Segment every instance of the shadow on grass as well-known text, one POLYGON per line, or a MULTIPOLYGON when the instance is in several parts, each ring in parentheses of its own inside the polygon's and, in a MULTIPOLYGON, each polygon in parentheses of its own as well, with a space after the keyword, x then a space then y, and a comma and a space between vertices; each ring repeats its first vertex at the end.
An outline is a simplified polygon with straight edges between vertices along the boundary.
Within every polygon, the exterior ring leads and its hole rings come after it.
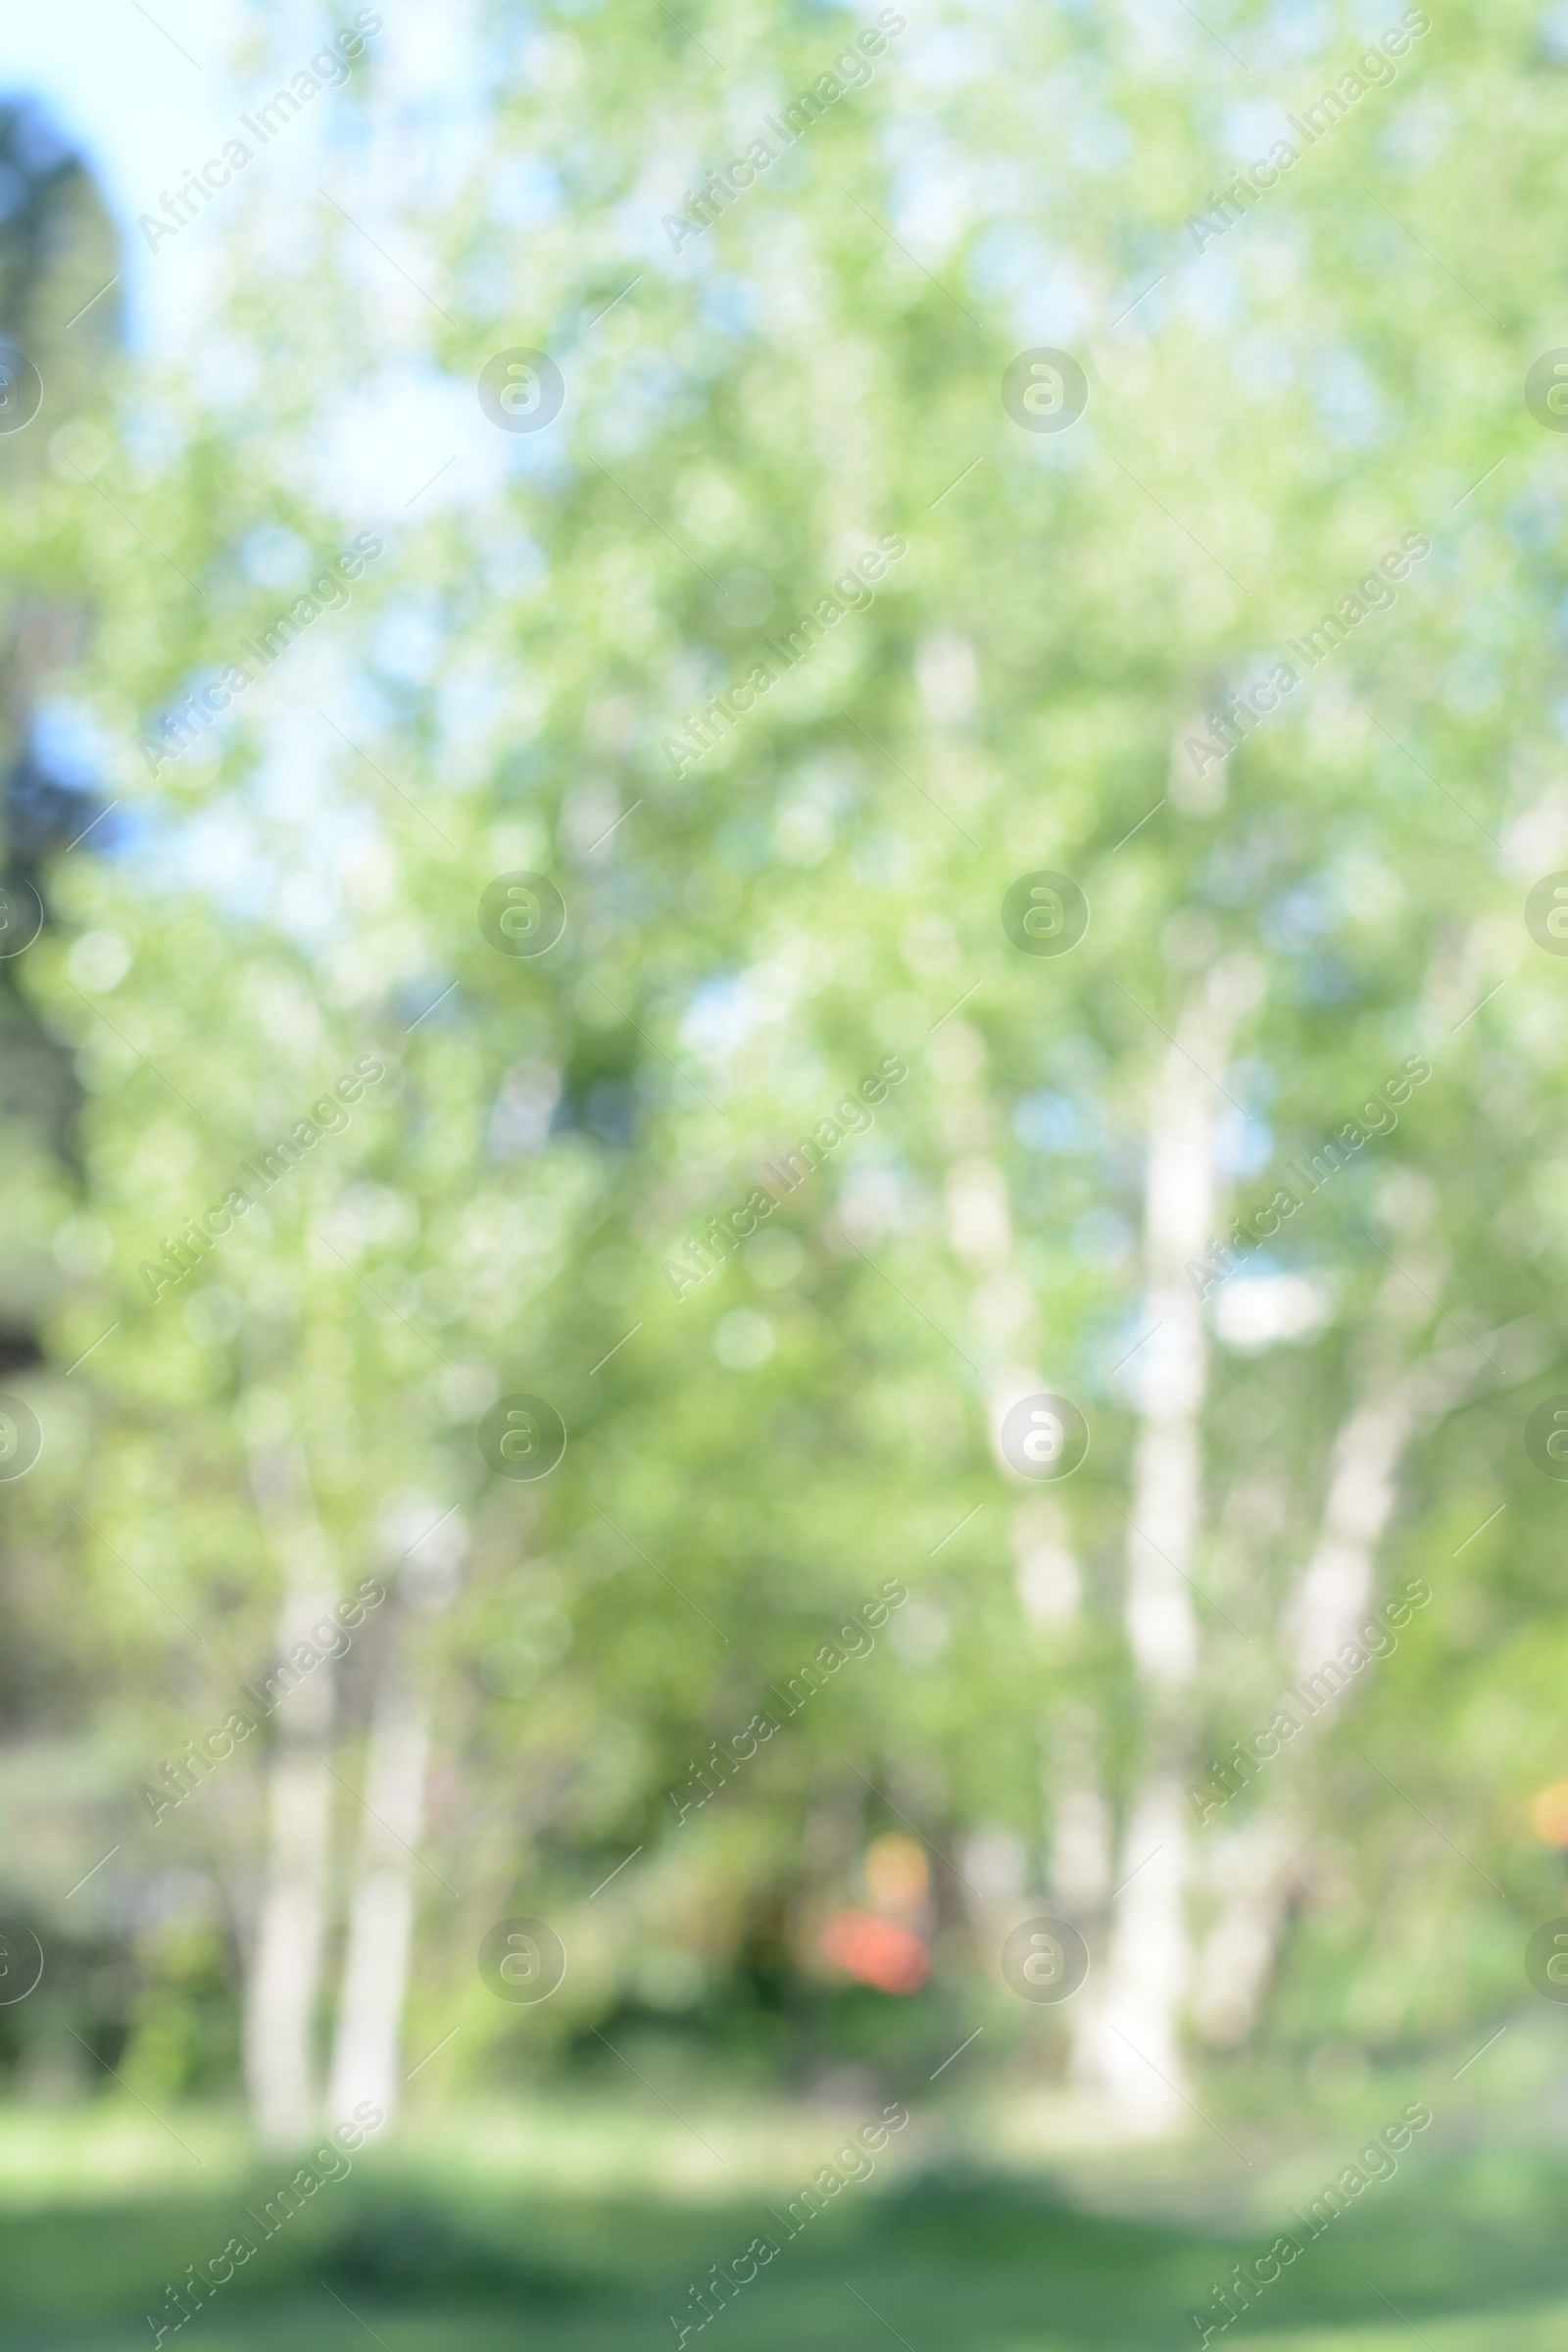
MULTIPOLYGON (((725 2208, 539 2195, 511 2183, 449 2182, 386 2165, 326 2185, 268 2236, 261 2193, 48 2210, 0 2220, 0 2341, 12 2352, 65 2352, 151 2343, 166 2321, 165 2346, 337 2347, 374 2337, 390 2352, 481 2352, 521 2343, 545 2352, 625 2352, 678 2342, 672 2313, 704 2352, 850 2352, 902 2340, 910 2352, 1022 2352, 1023 2347, 1157 2347, 1199 2343, 1191 2313, 1275 2234, 1268 2225, 1234 2239, 1080 2210, 1062 2193, 976 2176, 925 2177, 890 2193, 853 2187, 794 2232, 760 2201, 725 2208), (778 2255, 703 2328, 690 2291, 762 2235, 778 2255), (167 2293, 243 2231, 257 2250, 182 2328, 167 2293)), ((1282 2333, 1393 2342, 1448 2327, 1447 2345, 1503 2341, 1516 2319, 1568 2299, 1568 2254, 1560 2230, 1568 2168, 1494 2153, 1401 2176, 1326 2228, 1224 2340, 1282 2333)), ((1568 2309, 1529 2343, 1568 2345, 1568 2309)))

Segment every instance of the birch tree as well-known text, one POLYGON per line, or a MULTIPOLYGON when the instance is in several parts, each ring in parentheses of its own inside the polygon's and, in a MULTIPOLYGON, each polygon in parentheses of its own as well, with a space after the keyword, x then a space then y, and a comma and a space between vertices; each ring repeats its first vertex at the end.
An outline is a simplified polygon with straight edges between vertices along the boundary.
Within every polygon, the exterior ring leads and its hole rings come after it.
POLYGON ((340 1595, 340 1579, 313 1501, 304 1450, 280 1397, 251 1405, 253 1490, 279 1570, 281 1587, 271 1675, 282 1688, 272 1711, 273 1742, 266 1766, 267 1844, 245 2000, 244 2052, 247 2086, 259 2135, 267 2145, 285 2149, 301 2143, 318 2120, 319 2094, 315 2043, 319 2012, 323 1944, 329 1917, 333 1793, 330 1763, 335 1699, 333 1655, 320 1638, 340 1595))

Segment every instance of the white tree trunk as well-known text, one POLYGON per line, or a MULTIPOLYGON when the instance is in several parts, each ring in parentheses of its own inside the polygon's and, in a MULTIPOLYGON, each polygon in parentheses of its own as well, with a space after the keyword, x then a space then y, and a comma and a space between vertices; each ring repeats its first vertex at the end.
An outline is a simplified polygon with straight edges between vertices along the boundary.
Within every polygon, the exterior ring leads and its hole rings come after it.
MULTIPOLYGON (((1100 1729, 1093 1707, 1077 1697, 1059 1698, 1040 1726, 1040 1762, 1044 1845, 1041 1883, 1049 1886, 1052 1897, 1086 1935, 1098 1925, 1110 1893, 1114 1856, 1114 1818, 1099 1768, 1100 1729)), ((1024 1613, 1050 1642, 1058 1674, 1069 1678, 1081 1661, 1083 1581, 1081 1567, 1070 1549, 1065 1512, 1053 1495, 1035 1493, 1016 1506, 1010 1519, 1016 1589, 1024 1613)))
POLYGON ((1257 995, 1255 966, 1220 963, 1195 991, 1161 1067, 1149 1136, 1144 1231, 1148 1339, 1139 1358, 1140 1417, 1127 1538, 1126 1631, 1142 1699, 1143 1760, 1125 1821, 1108 1950, 1101 1982, 1090 1980, 1073 2055, 1074 2077, 1110 2094, 1130 2127, 1153 2132, 1170 2128, 1187 2113, 1179 2028, 1191 1965, 1186 1900, 1191 1856, 1186 1802, 1192 1687, 1198 1660, 1198 1630, 1189 1579, 1201 1514, 1201 1413, 1208 1367, 1202 1302, 1184 1269, 1209 1250, 1219 1210, 1214 1169, 1214 1130, 1225 1098, 1219 1088, 1237 1019, 1257 995))
MULTIPOLYGON (((982 1358, 981 1375, 989 1396, 994 1445, 1006 1411, 1019 1399, 1053 1387, 1029 1353, 1035 1314, 1032 1293, 1013 1267, 1014 1246, 1004 1171, 994 1153, 995 1103, 980 1087, 986 1052, 979 1034, 956 1020, 934 1044, 930 1058, 941 1083, 945 1139, 955 1153, 946 1185, 947 1233, 956 1257, 977 1277, 968 1325, 982 1358)), ((1096 1720, 1090 1707, 1069 1701, 1041 1726, 1042 1801, 1046 1827, 1045 1876, 1054 1899, 1082 1930, 1093 1931, 1103 1915, 1112 1883, 1114 1817, 1099 1769, 1096 1720)), ((1034 1491, 1016 1504, 1010 1526, 1018 1596, 1026 1617, 1070 1654, 1081 1621, 1082 1574, 1070 1549, 1066 1514, 1054 1495, 1034 1491)))
POLYGON ((389 2121, 395 2113, 403 2079, 399 2047, 412 1950, 415 1871, 423 1826, 434 1676, 433 1626, 455 1595, 466 1540, 461 1513, 442 1516, 424 1502, 411 1506, 422 1514, 428 1530, 409 1548, 398 1574, 367 1754, 363 1820, 328 2090, 329 2120, 346 2123, 358 2103, 369 2100, 389 2121))
MULTIPOLYGON (((1381 1338, 1373 1348, 1381 1396, 1364 1397, 1350 1412, 1335 1439, 1319 1531, 1305 1568, 1285 1604, 1282 1645, 1297 1683, 1334 1661, 1342 1644, 1354 1640, 1374 1607, 1374 1562, 1396 1503, 1398 1465, 1412 1442, 1453 1408, 1486 1362, 1479 1348, 1456 1346, 1438 1352, 1396 1377, 1393 1351, 1381 1338)), ((1269 1776, 1259 1806, 1240 1831, 1218 1846, 1210 1879, 1218 1903, 1198 1967, 1192 2015, 1199 2031, 1212 2046, 1237 2047, 1254 2031, 1270 1982, 1288 1913, 1291 1872, 1308 1831, 1294 1793, 1304 1756, 1339 1709, 1329 1700, 1265 1768, 1269 1776)), ((1379 1301, 1387 1322, 1397 1314, 1399 1277, 1393 1277, 1379 1301)))
POLYGON ((1485 1361, 1478 1348, 1455 1347, 1427 1358, 1389 1384, 1385 1396, 1365 1401, 1343 1426, 1335 1444, 1321 1528, 1305 1570, 1288 1604, 1285 1628, 1294 1675, 1298 1677, 1316 1670, 1364 1625, 1373 1600, 1373 1563, 1396 1502, 1396 1469, 1412 1439, 1450 1412, 1485 1361))
POLYGON ((1217 1908, 1200 1951, 1191 2000, 1192 2023, 1202 2039, 1213 2048, 1234 2048, 1246 2041, 1254 2029, 1272 1974, 1288 1913, 1293 1864, 1306 1838, 1304 1824, 1287 1797, 1261 1809, 1216 1848, 1207 1881, 1217 1908))
MULTIPOLYGON (((292 2148, 314 2130, 318 2109, 313 2035, 320 1983, 330 1854, 331 1790, 326 1759, 336 1705, 333 1660, 327 1655, 299 1675, 271 1711, 272 1742, 267 1768, 267 1856, 243 2018, 244 2072, 254 2127, 264 2145, 292 2148)), ((304 1454, 296 1438, 290 1436, 250 1448, 252 1491, 282 1579, 273 1673, 280 1681, 299 1671, 290 1654, 303 1642, 317 1655, 325 1645, 311 1639, 335 1606, 338 1585, 331 1553, 311 1498, 304 1454)))
POLYGON ((1101 1775, 1097 1750, 1098 1723, 1090 1707, 1070 1705, 1057 1710, 1045 1749, 1047 1784, 1045 1794, 1049 1833, 1048 1878, 1052 1895, 1083 1933, 1089 1934, 1104 1916, 1113 1883, 1115 1832, 1114 1812, 1101 1775))

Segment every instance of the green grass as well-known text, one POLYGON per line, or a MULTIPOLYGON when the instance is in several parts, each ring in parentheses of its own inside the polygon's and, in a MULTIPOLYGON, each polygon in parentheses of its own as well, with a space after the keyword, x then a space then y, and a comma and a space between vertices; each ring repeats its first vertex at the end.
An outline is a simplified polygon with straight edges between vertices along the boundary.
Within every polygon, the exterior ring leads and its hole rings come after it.
MULTIPOLYGON (((766 2207, 777 2186, 739 2165, 737 2191, 718 2203, 642 2161, 620 2168, 642 2183, 597 2193, 582 2163, 518 2162, 450 2129, 424 2149, 382 2150, 317 2193, 167 2346, 211 2345, 215 2352, 363 2352, 371 2335, 389 2352, 643 2352, 676 2343, 669 2313, 687 2311, 689 2286, 762 2232, 783 2239, 766 2207)), ((910 2352, 1138 2352, 1198 2343, 1190 2316, 1237 2260, 1256 2255, 1274 2234, 1273 2213, 1228 2230, 1148 2214, 1153 2171, 1099 2160, 1077 2187, 968 2164, 891 2173, 845 2188, 704 2331, 687 2337, 688 2352, 884 2352, 902 2339, 910 2352), (1145 2212, 1104 2211, 1118 2181, 1145 2212)), ((1425 2341, 1439 2352, 1568 2352, 1568 2160, 1487 2145, 1427 2149, 1332 2226, 1219 2343, 1369 2352, 1425 2341)), ((207 2180, 194 2191, 161 2164, 137 2167, 129 2139, 112 2163, 30 2160, 24 2135, 0 2171, 0 2343, 10 2352, 110 2352, 154 2341, 145 2314, 164 2310, 166 2285, 218 2250, 284 2176, 279 2165, 240 2171, 208 2139, 207 2180)), ((1206 2159, 1196 2148, 1165 2162, 1166 2204, 1206 2159)), ((615 2129, 599 2118, 606 2175, 616 2176, 615 2129)), ((774 2174, 805 2179, 794 2152, 774 2174)))

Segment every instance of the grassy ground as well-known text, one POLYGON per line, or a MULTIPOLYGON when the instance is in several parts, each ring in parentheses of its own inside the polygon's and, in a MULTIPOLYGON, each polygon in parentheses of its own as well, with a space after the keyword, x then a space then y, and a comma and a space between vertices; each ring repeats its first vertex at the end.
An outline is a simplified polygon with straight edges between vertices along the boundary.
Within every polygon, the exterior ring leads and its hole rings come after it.
MULTIPOLYGON (((1262 2184, 1215 2177, 1208 2145, 1155 2157, 1004 2169, 918 2126, 866 2181, 853 2181, 791 2238, 774 2215, 844 2133, 818 2115, 767 2119, 692 2163, 639 2112, 563 2110, 520 2137, 494 2117, 362 2157, 265 2240, 229 2282, 166 2345, 209 2343, 216 2352, 363 2352, 368 2334, 388 2352, 646 2352, 677 2342, 671 2312, 690 2319, 690 2287, 763 2233, 779 2253, 690 2344, 708 2352, 1065 2352, 1080 2345, 1131 2352, 1199 2342, 1190 2314, 1232 2270, 1266 2249, 1291 2200, 1304 2197, 1334 2170, 1332 2132, 1262 2184)), ((1294 2352, 1375 2352, 1423 2340, 1437 2352, 1568 2352, 1568 2157, 1435 2130, 1391 2180, 1374 2183, 1214 2345, 1269 2340, 1294 2352)), ((247 2165, 227 2126, 179 2118, 182 2147, 158 2138, 151 2125, 103 2114, 70 2123, 0 2117, 0 2344, 9 2352, 105 2352, 149 2344, 170 2284, 214 2254, 275 2193, 287 2168, 247 2165)))

